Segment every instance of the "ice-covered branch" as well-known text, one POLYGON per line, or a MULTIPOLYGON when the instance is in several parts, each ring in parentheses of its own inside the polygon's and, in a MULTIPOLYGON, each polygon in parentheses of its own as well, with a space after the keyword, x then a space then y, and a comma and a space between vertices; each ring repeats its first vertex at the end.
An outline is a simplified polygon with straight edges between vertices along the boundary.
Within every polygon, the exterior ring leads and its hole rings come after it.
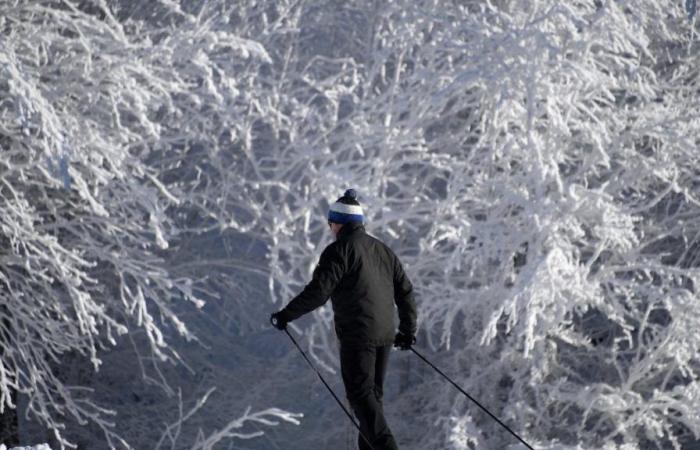
MULTIPOLYGON (((230 439, 251 439, 262 435, 263 431, 244 431, 245 426, 254 423, 270 426, 278 425, 280 420, 298 425, 302 415, 288 412, 274 408, 252 413, 249 406, 241 417, 231 420, 220 430, 216 431, 205 437, 201 429, 192 450, 208 450, 213 449, 215 445, 230 439)), ((165 445, 166 440, 170 442, 171 448, 174 448, 180 435, 183 424, 201 409, 215 389, 213 388, 199 399, 194 407, 184 415, 180 391, 178 395, 179 400, 179 418, 175 423, 168 425, 155 448, 157 450, 165 445)))
POLYGON ((172 245, 177 250, 181 235, 202 233, 236 220, 230 204, 222 205, 218 199, 238 191, 236 175, 226 173, 237 157, 230 147, 247 124, 248 107, 241 93, 258 69, 271 62, 262 44, 234 34, 213 11, 195 16, 186 12, 169 10, 166 2, 155 4, 156 17, 169 17, 164 23, 150 22, 110 2, 49 2, 5 2, 0 8, 0 146, 0 202, 3 213, 0 222, 0 292, 3 359, 0 368, 0 410, 14 407, 12 392, 27 393, 29 411, 54 430, 62 446, 69 443, 60 436, 62 417, 71 416, 80 424, 91 422, 104 430, 109 446, 126 445, 112 430, 111 412, 92 401, 89 393, 67 387, 55 372, 66 358, 84 358, 97 370, 101 366, 100 350, 116 343, 118 336, 143 329, 153 357, 160 361, 177 361, 180 355, 167 343, 166 327, 189 339, 196 339, 178 316, 174 305, 183 299, 202 307, 193 270, 170 271, 172 245), (217 179, 219 170, 228 175, 217 179))

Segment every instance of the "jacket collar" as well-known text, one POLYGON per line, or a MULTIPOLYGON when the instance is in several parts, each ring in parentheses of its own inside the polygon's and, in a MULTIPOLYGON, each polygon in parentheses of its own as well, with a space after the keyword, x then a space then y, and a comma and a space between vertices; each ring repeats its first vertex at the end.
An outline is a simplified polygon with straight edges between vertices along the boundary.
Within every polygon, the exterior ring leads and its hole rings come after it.
POLYGON ((362 222, 349 222, 342 227, 338 233, 337 240, 351 235, 357 232, 364 232, 365 228, 362 222))

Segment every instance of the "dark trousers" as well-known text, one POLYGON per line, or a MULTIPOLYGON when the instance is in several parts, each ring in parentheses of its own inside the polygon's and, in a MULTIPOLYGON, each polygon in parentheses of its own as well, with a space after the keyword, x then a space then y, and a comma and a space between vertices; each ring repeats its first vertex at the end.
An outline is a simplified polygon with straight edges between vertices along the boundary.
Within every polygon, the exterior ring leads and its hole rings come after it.
POLYGON ((398 450, 398 447, 384 417, 382 400, 383 396, 383 385, 391 349, 391 345, 385 346, 374 346, 370 345, 358 346, 341 345, 340 353, 341 371, 347 397, 353 410, 359 421, 361 433, 371 442, 372 448, 367 444, 361 435, 358 436, 358 446, 360 450, 398 450))

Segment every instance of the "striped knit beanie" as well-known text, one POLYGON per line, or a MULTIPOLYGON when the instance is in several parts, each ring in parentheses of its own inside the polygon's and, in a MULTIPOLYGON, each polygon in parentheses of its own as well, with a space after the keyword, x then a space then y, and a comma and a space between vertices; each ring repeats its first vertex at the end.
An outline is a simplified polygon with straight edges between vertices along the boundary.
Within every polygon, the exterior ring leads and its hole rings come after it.
POLYGON ((353 189, 348 189, 335 203, 331 204, 328 214, 328 221, 333 223, 344 224, 351 222, 363 222, 364 220, 363 212, 362 208, 357 200, 357 192, 353 189))

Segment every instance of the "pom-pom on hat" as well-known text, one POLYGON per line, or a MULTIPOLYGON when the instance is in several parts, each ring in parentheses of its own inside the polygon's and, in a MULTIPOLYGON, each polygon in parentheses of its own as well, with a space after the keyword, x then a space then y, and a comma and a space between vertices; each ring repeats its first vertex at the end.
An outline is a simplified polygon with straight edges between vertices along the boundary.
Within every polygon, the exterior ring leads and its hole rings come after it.
POLYGON ((357 192, 353 189, 348 189, 335 203, 331 204, 328 214, 328 221, 333 223, 344 224, 351 222, 364 222, 364 217, 362 208, 357 200, 357 192))

